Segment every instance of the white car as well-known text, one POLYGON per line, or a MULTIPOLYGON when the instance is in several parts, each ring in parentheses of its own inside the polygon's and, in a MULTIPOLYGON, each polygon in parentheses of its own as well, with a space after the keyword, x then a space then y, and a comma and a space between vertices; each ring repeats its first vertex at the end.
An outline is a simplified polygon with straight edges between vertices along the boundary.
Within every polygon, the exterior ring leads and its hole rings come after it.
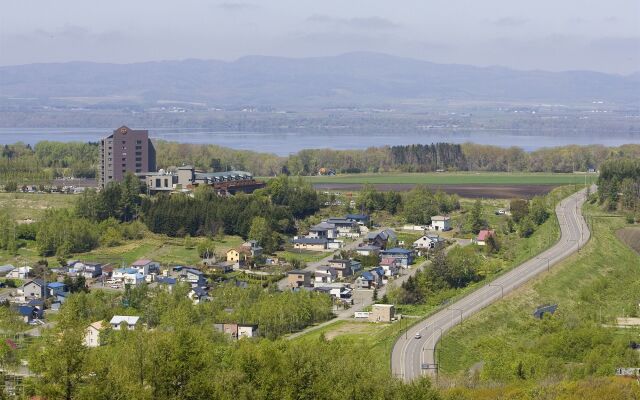
POLYGON ((414 337, 416 339, 421 339, 421 335, 420 333, 416 333, 414 337))

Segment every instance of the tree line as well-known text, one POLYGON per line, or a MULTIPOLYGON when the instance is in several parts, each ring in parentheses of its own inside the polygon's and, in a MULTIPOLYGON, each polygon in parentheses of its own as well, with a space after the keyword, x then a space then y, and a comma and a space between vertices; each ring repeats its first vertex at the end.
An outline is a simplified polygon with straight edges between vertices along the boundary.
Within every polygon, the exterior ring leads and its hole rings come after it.
MULTIPOLYGON (((220 171, 231 170, 247 170, 258 176, 293 175, 317 175, 321 169, 333 170, 338 173, 391 172, 431 172, 439 170, 513 172, 567 172, 597 169, 608 159, 631 158, 640 158, 640 145, 632 144, 613 147, 598 145, 581 146, 575 145, 540 149, 530 152, 515 146, 508 148, 470 143, 458 144, 444 143, 375 147, 359 150, 308 149, 286 157, 281 157, 273 154, 231 149, 209 144, 187 144, 155 140, 158 168, 169 168, 191 163, 200 170, 220 171)), ((96 143, 69 143, 42 141, 33 147, 20 143, 5 145, 0 155, 0 183, 38 183, 58 177, 69 176, 93 178, 96 174, 98 163, 98 147, 96 143)))
POLYGON ((598 181, 598 195, 600 203, 605 205, 608 210, 613 211, 618 209, 638 213, 638 206, 640 203, 640 158, 627 158, 625 159, 609 160, 603 164, 598 181))

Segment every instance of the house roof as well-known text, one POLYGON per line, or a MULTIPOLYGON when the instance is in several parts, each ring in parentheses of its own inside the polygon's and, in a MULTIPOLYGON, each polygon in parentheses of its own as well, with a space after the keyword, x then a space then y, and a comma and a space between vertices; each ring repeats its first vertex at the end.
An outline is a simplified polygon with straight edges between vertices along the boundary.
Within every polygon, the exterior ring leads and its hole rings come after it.
POLYGON ((495 233, 495 231, 491 230, 482 230, 478 233, 477 238, 477 240, 480 241, 484 241, 490 236, 494 235, 495 233))
POLYGON ((449 220, 452 218, 449 216, 432 216, 431 219, 433 221, 444 221, 449 220))
POLYGON ((138 316, 120 316, 116 315, 115 317, 114 315, 110 321, 111 326, 112 325, 119 325, 123 322, 127 323, 129 325, 136 325, 140 317, 138 316))
POLYGON ((335 229, 335 224, 324 221, 318 224, 317 224, 310 228, 310 231, 324 231, 332 229, 335 229))
POLYGON ((362 273, 361 276, 362 279, 368 281, 373 281, 374 279, 374 277, 372 273, 368 271, 366 271, 362 273))
POLYGON ((23 287, 29 284, 30 283, 34 283, 39 286, 42 287, 45 285, 43 280, 38 278, 34 278, 34 279, 29 280, 24 283, 23 287))
POLYGON ((90 327, 97 330, 101 330, 103 327, 103 321, 97 321, 92 323, 88 326, 90 327))
POLYGON ((33 314, 35 307, 27 305, 21 305, 17 307, 17 312, 22 316, 30 316, 33 314))
POLYGON ((412 253, 411 251, 406 249, 400 248, 394 248, 386 250, 385 250, 381 253, 386 254, 397 254, 408 255, 412 253))
POLYGON ((358 251, 377 251, 381 249, 379 246, 371 245, 364 245, 366 246, 361 246, 356 248, 355 250, 358 251))
POLYGON ((168 277, 157 277, 156 280, 159 284, 175 285, 177 283, 177 279, 176 278, 168 277))
POLYGON ((293 239, 292 241, 293 243, 304 244, 325 244, 329 241, 325 238, 316 238, 300 237, 302 238, 293 239))
POLYGON ((197 275, 203 275, 203 272, 195 269, 190 268, 183 270, 187 273, 189 273, 197 275))
POLYGON ((364 214, 348 214, 344 217, 347 219, 360 220, 365 220, 369 218, 368 215, 364 214))
POLYGON ((396 263, 396 259, 392 257, 383 257, 381 260, 380 264, 383 265, 390 265, 396 263))
POLYGON ((13 265, 7 264, 9 265, 4 265, 0 266, 0 274, 3 273, 7 273, 14 269, 15 268, 13 265))
POLYGON ((302 270, 292 270, 287 272, 289 273, 287 274, 310 274, 310 271, 302 270))
POLYGON ((113 271, 116 272, 126 274, 137 274, 138 272, 138 270, 134 268, 120 268, 113 271))
POLYGON ((149 264, 153 262, 152 260, 146 259, 139 259, 131 264, 131 266, 144 266, 149 264))
POLYGON ((61 282, 52 282, 47 284, 47 287, 52 288, 64 288, 65 286, 65 284, 61 282))

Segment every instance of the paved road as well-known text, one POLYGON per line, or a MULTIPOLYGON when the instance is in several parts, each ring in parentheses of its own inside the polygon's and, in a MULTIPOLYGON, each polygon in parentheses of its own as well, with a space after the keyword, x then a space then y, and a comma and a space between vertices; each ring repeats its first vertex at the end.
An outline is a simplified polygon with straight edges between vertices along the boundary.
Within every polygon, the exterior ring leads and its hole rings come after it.
POLYGON ((452 304, 448 307, 432 315, 410 328, 406 336, 402 335, 394 345, 391 362, 394 375, 403 379, 409 381, 423 374, 431 374, 435 373, 435 348, 442 335, 456 325, 502 297, 575 252, 586 243, 590 235, 587 224, 581 214, 580 209, 585 200, 585 191, 583 190, 561 201, 555 209, 561 229, 561 237, 558 243, 551 248, 510 271, 452 304), (421 335, 420 339, 414 338, 417 333, 421 335), (429 369, 422 368, 428 364, 429 369))

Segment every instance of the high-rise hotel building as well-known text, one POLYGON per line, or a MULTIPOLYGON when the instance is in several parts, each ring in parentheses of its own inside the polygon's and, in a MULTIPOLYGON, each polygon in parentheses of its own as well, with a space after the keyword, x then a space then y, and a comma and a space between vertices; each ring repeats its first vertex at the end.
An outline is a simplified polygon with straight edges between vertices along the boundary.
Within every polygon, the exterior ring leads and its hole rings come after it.
POLYGON ((127 172, 136 173, 143 173, 155 171, 156 167, 156 158, 155 149, 150 139, 149 139, 147 130, 133 130, 125 126, 123 126, 113 131, 111 135, 101 139, 100 148, 99 185, 104 188, 110 181, 122 181, 127 172))

